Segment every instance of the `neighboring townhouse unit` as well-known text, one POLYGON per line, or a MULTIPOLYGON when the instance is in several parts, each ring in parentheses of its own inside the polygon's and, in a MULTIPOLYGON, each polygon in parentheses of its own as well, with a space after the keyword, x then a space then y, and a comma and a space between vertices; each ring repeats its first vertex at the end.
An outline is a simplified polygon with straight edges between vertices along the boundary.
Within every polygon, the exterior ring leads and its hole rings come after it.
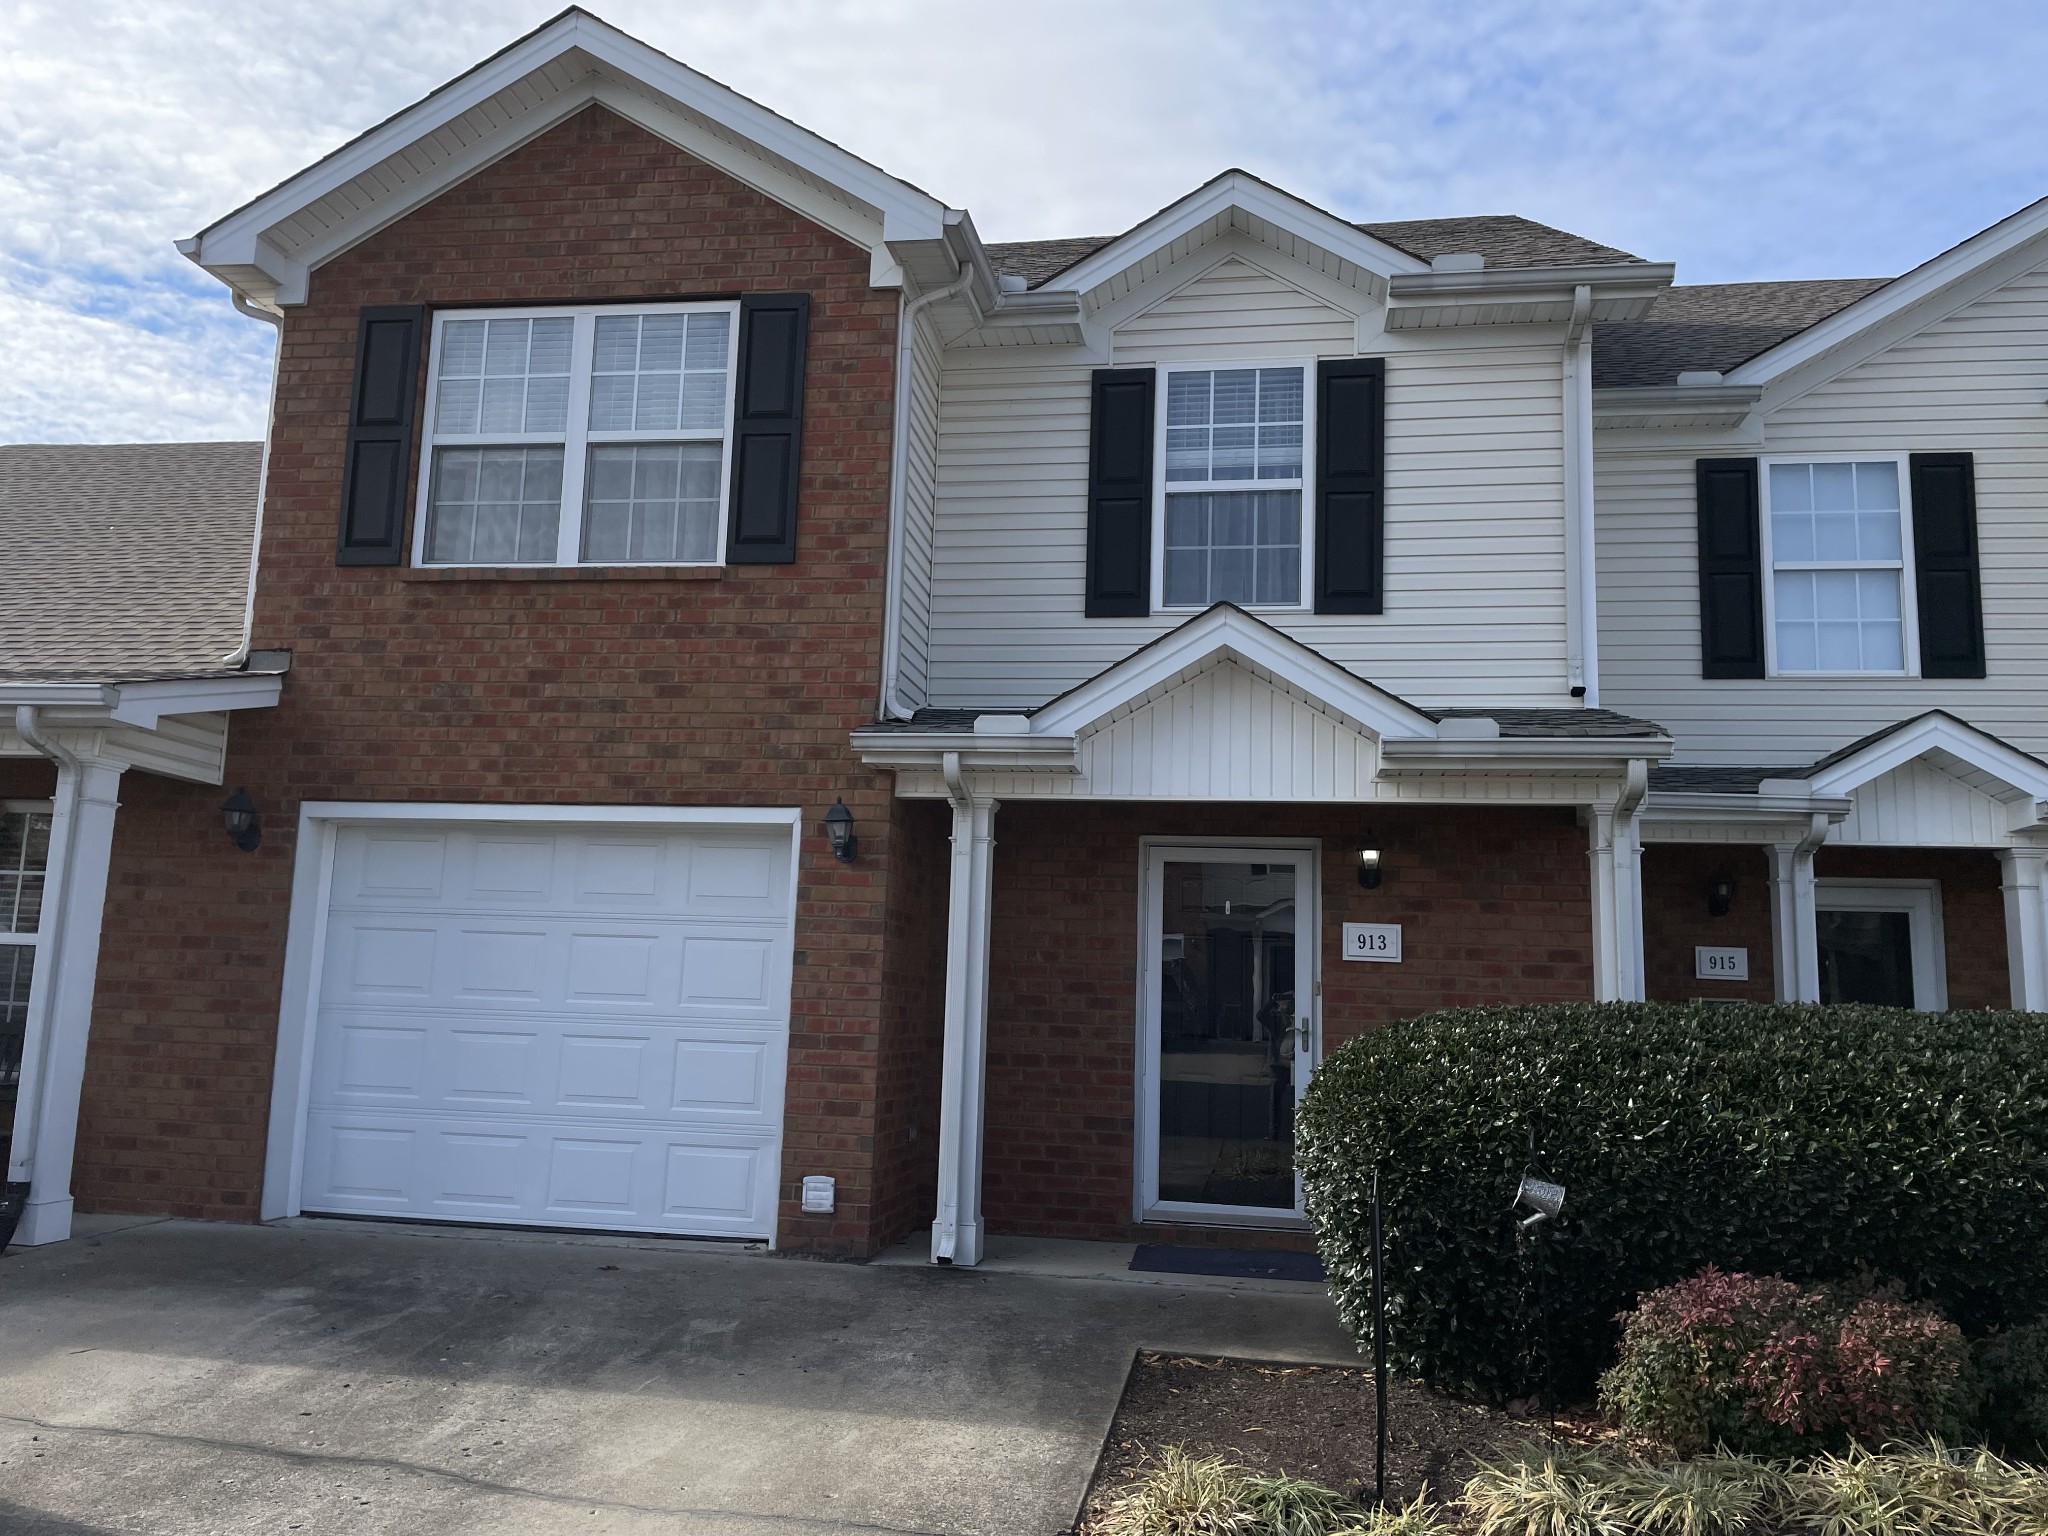
MULTIPOLYGON (((112 652, 61 670, 56 625, 0 654, 9 817, 52 815, 47 878, 80 919, 34 954, 15 1176, 33 1183, 26 1239, 63 1237, 72 1202, 213 1216, 351 1215, 722 1236, 858 1257, 931 1223, 934 1259, 972 1265, 989 1231, 1188 1241, 1301 1241, 1292 1114, 1316 1061, 1360 1030, 1443 1006, 1480 1002, 1765 996, 2048 1008, 2041 511, 2048 446, 2048 206, 2028 210, 1896 282, 1672 287, 1673 268, 1513 216, 1355 224, 1234 170, 1117 236, 988 245, 969 217, 575 10, 183 243, 280 335, 249 622, 182 673, 219 745, 190 783, 111 791, 124 747, 70 708, 126 709, 112 652)), ((247 531, 213 551, 245 572, 247 531)))

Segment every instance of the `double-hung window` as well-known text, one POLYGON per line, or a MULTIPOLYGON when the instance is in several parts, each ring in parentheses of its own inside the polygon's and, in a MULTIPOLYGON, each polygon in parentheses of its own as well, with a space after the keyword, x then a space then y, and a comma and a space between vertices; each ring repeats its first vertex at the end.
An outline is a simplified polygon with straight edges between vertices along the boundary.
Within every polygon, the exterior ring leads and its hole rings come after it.
POLYGON ((436 316, 415 560, 420 565, 706 565, 719 563, 724 549, 737 331, 736 303, 445 313, 436 316))
POLYGON ((47 805, 30 802, 0 802, 0 1103, 13 1101, 18 1087, 31 992, 36 969, 51 828, 51 813, 47 805))
POLYGON ((1765 460, 1763 477, 1765 546, 1769 564, 1767 595, 1772 671, 1778 674, 1906 674, 1915 645, 1907 530, 1910 526, 1904 458, 1876 456, 1850 460, 1765 460))
POLYGON ((1196 608, 1223 600, 1247 606, 1299 607, 1307 586, 1305 446, 1312 428, 1306 365, 1225 368, 1171 368, 1165 371, 1166 400, 1162 426, 1160 603, 1167 608, 1196 608))

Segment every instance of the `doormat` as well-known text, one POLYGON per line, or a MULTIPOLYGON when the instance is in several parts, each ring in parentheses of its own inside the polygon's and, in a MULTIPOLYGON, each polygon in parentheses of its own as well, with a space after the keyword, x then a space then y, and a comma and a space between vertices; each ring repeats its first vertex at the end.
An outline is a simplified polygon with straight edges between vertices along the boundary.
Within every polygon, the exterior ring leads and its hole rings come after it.
POLYGON ((1327 1279, 1319 1255, 1307 1252, 1174 1246, 1161 1244, 1138 1244, 1128 1267, 1132 1271, 1191 1274, 1236 1278, 1276 1279, 1321 1284, 1327 1279))

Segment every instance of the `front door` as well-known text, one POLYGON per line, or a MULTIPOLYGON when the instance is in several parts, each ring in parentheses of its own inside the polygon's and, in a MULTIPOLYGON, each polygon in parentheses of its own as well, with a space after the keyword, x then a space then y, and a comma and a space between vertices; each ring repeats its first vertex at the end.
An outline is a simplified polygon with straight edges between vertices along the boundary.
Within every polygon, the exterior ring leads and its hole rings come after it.
POLYGON ((1293 1158, 1294 1111, 1316 1057, 1316 850, 1312 844, 1285 846, 1152 846, 1146 852, 1143 911, 1137 1204, 1141 1219, 1291 1225, 1302 1219, 1301 1195, 1293 1158))

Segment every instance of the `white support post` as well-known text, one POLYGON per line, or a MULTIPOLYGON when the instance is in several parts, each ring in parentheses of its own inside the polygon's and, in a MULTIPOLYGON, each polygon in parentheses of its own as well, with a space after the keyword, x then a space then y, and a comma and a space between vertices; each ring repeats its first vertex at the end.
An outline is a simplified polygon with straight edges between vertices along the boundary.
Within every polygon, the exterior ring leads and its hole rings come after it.
POLYGON ((973 795, 960 770, 958 754, 947 753, 945 763, 953 810, 939 1143, 938 1193, 931 1254, 933 1264, 977 1265, 982 1255, 981 1198, 987 1042, 988 990, 995 800, 973 795))
POLYGON ((2019 847, 1998 850, 2001 868, 2012 1007, 2029 1011, 2048 1011, 2048 895, 2044 895, 2044 871, 2048 871, 2048 847, 2019 847))
POLYGON ((1817 1002, 1820 996, 1814 866, 1814 854, 1827 835, 1829 824, 1827 816, 1815 815, 1806 836, 1794 842, 1774 842, 1767 847, 1771 873, 1771 905, 1776 1000, 1792 1002, 1817 1002))
POLYGON ((7 1178, 30 1183, 29 1199, 13 1241, 29 1246, 62 1241, 70 1236, 73 1202, 70 1189, 89 1027, 92 1015, 121 766, 87 757, 59 762, 42 921, 44 940, 37 957, 37 1006, 25 1037, 16 1124, 7 1178))
POLYGON ((1631 760, 1628 779, 1613 805, 1591 807, 1589 819, 1589 850, 1595 993, 1596 1001, 1642 1001, 1646 995, 1643 924, 1640 824, 1637 813, 1647 787, 1647 761, 1631 760))

